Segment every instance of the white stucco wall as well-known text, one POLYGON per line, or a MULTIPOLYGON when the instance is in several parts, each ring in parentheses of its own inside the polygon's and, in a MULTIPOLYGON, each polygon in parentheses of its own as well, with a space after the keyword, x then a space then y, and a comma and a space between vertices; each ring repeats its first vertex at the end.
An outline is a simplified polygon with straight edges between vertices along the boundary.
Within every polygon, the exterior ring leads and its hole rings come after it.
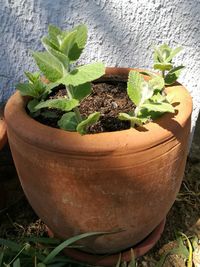
POLYGON ((64 28, 72 27, 77 24, 82 23, 87 23, 89 30, 89 38, 87 47, 82 57, 81 61, 85 63, 98 60, 105 62, 109 66, 120 66, 141 67, 150 68, 152 64, 152 46, 165 42, 173 46, 182 45, 184 50, 176 60, 177 65, 183 63, 186 67, 180 79, 180 80, 189 90, 193 96, 194 102, 193 126, 197 117, 200 105, 200 0, 91 0, 0 0, 0 40, 1 44, 0 51, 0 103, 5 102, 9 96, 15 89, 15 84, 24 78, 23 73, 26 69, 31 71, 35 69, 35 65, 30 55, 29 49, 34 50, 41 49, 41 44, 39 39, 47 32, 47 28, 49 23, 55 24, 64 28))

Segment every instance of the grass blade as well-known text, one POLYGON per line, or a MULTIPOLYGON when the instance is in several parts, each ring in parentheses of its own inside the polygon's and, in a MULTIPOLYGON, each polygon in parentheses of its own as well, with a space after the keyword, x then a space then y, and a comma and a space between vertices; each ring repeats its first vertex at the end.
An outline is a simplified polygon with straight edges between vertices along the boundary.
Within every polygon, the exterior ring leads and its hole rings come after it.
POLYGON ((192 245, 189 239, 184 233, 179 233, 183 236, 181 237, 184 237, 186 240, 189 252, 187 263, 187 267, 192 267, 193 265, 193 259, 192 261, 193 254, 193 250, 192 245))
POLYGON ((131 251, 131 260, 129 264, 128 263, 128 267, 136 267, 136 262, 134 252, 132 248, 131 251))
POLYGON ((120 253, 116 266, 116 267, 120 267, 121 263, 121 253, 120 253))
POLYGON ((13 266, 14 267, 21 267, 20 259, 18 258, 14 261, 13 266))
POLYGON ((92 236, 95 236, 108 234, 112 234, 115 232, 93 232, 91 233, 86 233, 78 235, 79 236, 72 237, 68 239, 62 243, 54 249, 51 252, 44 260, 43 263, 47 264, 51 263, 51 262, 62 250, 70 245, 75 242, 84 238, 92 236))
POLYGON ((2 266, 4 255, 4 249, 2 247, 0 255, 0 266, 2 266))

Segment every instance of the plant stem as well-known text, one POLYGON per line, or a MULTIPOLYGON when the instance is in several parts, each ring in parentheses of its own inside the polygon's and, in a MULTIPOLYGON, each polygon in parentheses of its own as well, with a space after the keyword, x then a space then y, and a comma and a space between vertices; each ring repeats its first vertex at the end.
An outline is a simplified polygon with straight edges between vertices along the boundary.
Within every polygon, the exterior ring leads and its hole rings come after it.
POLYGON ((131 128, 134 128, 135 126, 135 122, 131 121, 131 128))
POLYGON ((79 123, 82 121, 82 118, 79 110, 78 107, 74 107, 76 108, 73 108, 73 110, 75 114, 76 118, 79 123))
POLYGON ((25 249, 26 248, 26 244, 16 255, 9 263, 8 266, 10 266, 18 257, 25 249))
POLYGON ((165 77, 165 71, 163 69, 162 74, 163 80, 165 77))
MULTIPOLYGON (((73 110, 75 114, 77 121, 79 124, 82 120, 82 118, 79 110, 78 107, 74 107, 76 108, 73 108, 73 110)), ((66 90, 68 98, 71 99, 73 98, 73 87, 69 85, 70 86, 66 86, 66 90)), ((68 64, 67 71, 67 73, 69 73, 71 69, 70 66, 70 64, 68 64)))
MULTIPOLYGON (((75 114, 77 121, 79 124, 82 120, 82 118, 79 110, 78 107, 74 107, 76 108, 73 108, 73 110, 75 114)), ((70 100, 71 98, 72 100, 73 96, 72 94, 73 90, 72 86, 68 85, 70 86, 66 86, 67 95, 70 100)))

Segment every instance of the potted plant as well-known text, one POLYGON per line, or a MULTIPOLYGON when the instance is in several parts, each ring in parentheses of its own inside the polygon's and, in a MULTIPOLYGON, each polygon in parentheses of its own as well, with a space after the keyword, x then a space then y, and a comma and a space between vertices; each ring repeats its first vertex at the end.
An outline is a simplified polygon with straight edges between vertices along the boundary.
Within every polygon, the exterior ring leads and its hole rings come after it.
MULTIPOLYGON (((87 29, 83 24, 67 32, 50 25, 48 36, 41 40, 47 52, 33 52, 33 56, 40 70, 48 81, 41 77, 40 73, 26 73, 30 83, 21 83, 16 86, 18 90, 7 103, 5 113, 9 141, 16 168, 24 191, 32 207, 57 237, 64 239, 81 233, 92 232, 109 232, 109 235, 94 236, 80 241, 83 246, 78 252, 70 249, 67 253, 79 260, 94 264, 111 265, 117 262, 120 252, 132 247, 136 256, 147 251, 158 239, 162 231, 165 217, 173 203, 179 190, 186 162, 192 105, 191 97, 185 88, 179 83, 175 83, 183 66, 173 67, 172 58, 179 52, 180 48, 172 49, 165 45, 155 49, 154 68, 161 70, 162 75, 136 69, 124 68, 105 68, 102 63, 94 63, 78 67, 74 63, 79 57, 87 41, 87 29), (137 244, 144 240, 142 248, 137 244), (91 83, 94 79, 93 88, 91 90, 91 83), (112 254, 105 258, 105 254, 112 254)), ((129 250, 122 254, 122 260, 130 260, 131 254, 129 250)))

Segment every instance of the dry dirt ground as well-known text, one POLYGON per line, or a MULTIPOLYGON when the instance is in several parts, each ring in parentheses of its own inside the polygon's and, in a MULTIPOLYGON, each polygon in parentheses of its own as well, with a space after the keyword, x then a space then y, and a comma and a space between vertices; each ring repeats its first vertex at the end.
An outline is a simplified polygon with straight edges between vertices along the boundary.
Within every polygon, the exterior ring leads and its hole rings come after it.
MULTIPOLYGON (((166 226, 161 238, 154 248, 141 258, 137 260, 137 267, 153 267, 157 266, 170 267, 182 267, 186 266, 191 267, 193 266, 200 267, 200 245, 198 241, 200 238, 200 139, 199 141, 200 131, 196 131, 190 154, 188 158, 184 179, 179 193, 176 200, 167 217, 166 226), (189 265, 190 263, 178 252, 167 257, 163 257, 174 248, 177 248, 178 244, 177 243, 179 232, 186 234, 190 239, 191 243, 194 238, 197 242, 193 250, 192 256, 193 258, 193 265, 189 265), (165 258, 162 264, 158 265, 159 260, 165 258)), ((9 201, 6 209, 0 211, 0 237, 13 240, 19 240, 25 236, 38 236, 45 235, 45 227, 30 207, 21 189, 8 149, 6 148, 0 153, 0 173, 3 174, 3 179, 6 190, 9 192, 9 201)), ((188 245, 184 243, 187 249, 188 249, 188 245)))

